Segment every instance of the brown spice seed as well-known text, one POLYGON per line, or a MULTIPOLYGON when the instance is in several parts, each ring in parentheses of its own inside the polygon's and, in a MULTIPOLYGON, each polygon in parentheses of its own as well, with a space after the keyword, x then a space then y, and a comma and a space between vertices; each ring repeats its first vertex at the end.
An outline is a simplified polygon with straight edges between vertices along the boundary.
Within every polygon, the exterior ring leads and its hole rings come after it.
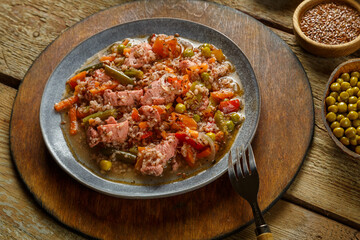
POLYGON ((323 3, 325 4, 320 4, 309 10, 302 16, 300 23, 300 27, 304 34, 313 40, 321 43, 333 45, 346 43, 351 41, 355 39, 360 33, 360 13, 351 7, 345 4, 333 3, 323 3))

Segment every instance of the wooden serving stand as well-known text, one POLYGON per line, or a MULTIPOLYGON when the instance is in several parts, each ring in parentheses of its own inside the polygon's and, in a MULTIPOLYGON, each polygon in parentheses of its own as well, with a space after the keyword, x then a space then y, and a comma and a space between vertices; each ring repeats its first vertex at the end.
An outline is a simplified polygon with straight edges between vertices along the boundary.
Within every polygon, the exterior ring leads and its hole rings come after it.
POLYGON ((105 239, 205 239, 224 236, 247 225, 253 218, 250 206, 233 191, 227 175, 198 190, 177 196, 159 199, 145 200, 130 200, 107 196, 85 187, 66 174, 55 162, 50 155, 42 139, 39 122, 39 109, 42 93, 47 80, 52 72, 66 54, 82 41, 95 34, 110 27, 135 20, 156 17, 168 17, 186 19, 212 27, 225 34, 239 46, 248 58, 255 72, 261 92, 261 115, 257 132, 252 144, 257 162, 260 179, 259 203, 262 210, 270 208, 290 185, 300 168, 312 138, 314 125, 314 112, 311 88, 301 64, 287 45, 267 27, 247 15, 233 9, 216 4, 199 1, 186 1, 171 5, 162 1, 138 1, 110 8, 89 17, 67 30, 48 47, 37 59, 27 73, 20 87, 14 105, 11 122, 10 139, 12 156, 21 177, 30 191, 45 210, 66 225, 89 236, 105 239))

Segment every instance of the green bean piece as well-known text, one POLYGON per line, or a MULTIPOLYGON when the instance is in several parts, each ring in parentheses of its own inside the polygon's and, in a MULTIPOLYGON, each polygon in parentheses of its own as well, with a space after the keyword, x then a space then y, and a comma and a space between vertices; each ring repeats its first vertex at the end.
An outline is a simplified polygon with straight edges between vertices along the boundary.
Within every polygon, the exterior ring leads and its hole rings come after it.
POLYGON ((133 69, 128 69, 130 70, 125 70, 124 73, 126 75, 129 77, 136 77, 137 79, 141 79, 143 76, 143 72, 141 70, 133 69))
POLYGON ((103 63, 97 63, 97 64, 89 66, 85 68, 80 70, 81 71, 77 71, 77 73, 84 72, 82 71, 95 70, 103 67, 103 63))
POLYGON ((87 122, 91 119, 93 119, 98 117, 103 120, 106 119, 111 116, 115 117, 117 116, 117 112, 116 109, 110 109, 108 110, 107 110, 103 112, 97 112, 86 117, 82 120, 84 124, 89 123, 87 122))
POLYGON ((225 133, 227 133, 227 126, 225 120, 224 113, 218 110, 218 112, 217 110, 214 116, 215 122, 219 129, 225 133))
POLYGON ((136 160, 137 156, 133 154, 126 152, 116 150, 114 153, 115 153, 115 159, 118 161, 122 161, 120 162, 131 164, 135 164, 136 162, 136 160))
POLYGON ((107 65, 104 65, 105 73, 113 78, 120 83, 124 85, 129 85, 127 84, 134 85, 134 80, 128 76, 126 75, 121 71, 107 65))
POLYGON ((138 150, 137 146, 134 146, 130 148, 129 151, 131 154, 136 155, 138 154, 138 150))

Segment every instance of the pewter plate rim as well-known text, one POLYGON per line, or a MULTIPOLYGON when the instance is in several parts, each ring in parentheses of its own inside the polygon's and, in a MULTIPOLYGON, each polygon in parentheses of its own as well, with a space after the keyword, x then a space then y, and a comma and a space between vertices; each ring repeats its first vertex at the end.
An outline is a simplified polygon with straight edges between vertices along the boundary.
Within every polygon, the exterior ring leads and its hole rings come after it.
POLYGON ((52 156, 62 169, 75 179, 86 186, 99 192, 112 196, 133 199, 147 199, 173 196, 195 190, 208 184, 217 179, 227 171, 227 163, 228 153, 213 166, 193 176, 186 179, 165 184, 153 185, 134 185, 121 183, 108 180, 97 175, 77 161, 68 147, 64 136, 60 128, 61 116, 54 111, 53 105, 60 100, 65 89, 65 82, 87 59, 105 47, 116 41, 129 37, 135 37, 159 33, 172 34, 179 33, 181 37, 203 42, 209 42, 222 49, 225 54, 235 66, 245 93, 245 113, 246 119, 238 133, 232 146, 231 150, 240 145, 248 146, 254 136, 258 125, 260 114, 260 92, 254 72, 246 56, 236 44, 222 33, 208 26, 187 20, 172 18, 152 18, 134 21, 114 26, 98 33, 85 40, 72 49, 62 60, 54 70, 48 80, 43 93, 39 113, 41 131, 46 145, 52 156))

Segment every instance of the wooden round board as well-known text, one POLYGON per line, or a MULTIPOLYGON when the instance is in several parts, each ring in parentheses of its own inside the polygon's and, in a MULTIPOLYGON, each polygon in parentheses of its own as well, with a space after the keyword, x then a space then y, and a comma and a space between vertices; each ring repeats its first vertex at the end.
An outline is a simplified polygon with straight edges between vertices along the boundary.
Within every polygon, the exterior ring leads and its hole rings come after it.
POLYGON ((60 169, 48 152, 42 138, 39 122, 39 109, 42 93, 47 80, 56 66, 66 54, 82 41, 103 30, 116 25, 140 19, 156 17, 170 17, 191 20, 214 28, 228 36, 242 49, 253 67, 259 84, 261 95, 261 115, 257 133, 252 144, 254 150, 260 177, 259 204, 262 211, 270 208, 287 189, 300 169, 313 135, 314 119, 314 110, 310 84, 300 63, 288 46, 276 35, 265 26, 247 15, 233 9, 216 4, 199 1, 137 1, 108 9, 91 16, 67 30, 46 49, 37 59, 27 73, 19 89, 13 108, 10 131, 10 142, 13 159, 22 179, 41 206, 62 223, 87 235, 98 238, 108 239, 206 239, 223 236, 246 226, 253 218, 250 206, 233 191, 227 175, 198 190, 177 196, 159 199, 143 200, 131 200, 112 197, 98 193, 80 184, 60 169))

